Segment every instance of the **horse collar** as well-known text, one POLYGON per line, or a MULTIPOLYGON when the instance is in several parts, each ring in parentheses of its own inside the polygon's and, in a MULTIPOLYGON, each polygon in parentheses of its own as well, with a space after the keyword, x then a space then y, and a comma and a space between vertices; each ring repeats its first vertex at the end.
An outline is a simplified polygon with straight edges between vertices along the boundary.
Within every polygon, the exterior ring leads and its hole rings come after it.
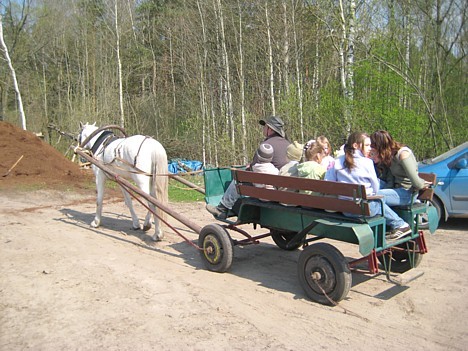
POLYGON ((113 132, 109 131, 104 131, 104 132, 100 134, 100 135, 96 141, 93 145, 91 149, 92 154, 95 154, 103 142, 111 135, 113 135, 113 132))

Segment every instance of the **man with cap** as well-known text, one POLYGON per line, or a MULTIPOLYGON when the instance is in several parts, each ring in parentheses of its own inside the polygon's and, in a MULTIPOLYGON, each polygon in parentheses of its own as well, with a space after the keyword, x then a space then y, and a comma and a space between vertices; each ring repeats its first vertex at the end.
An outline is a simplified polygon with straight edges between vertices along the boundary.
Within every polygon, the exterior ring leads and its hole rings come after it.
MULTIPOLYGON (((260 120, 259 124, 263 126, 263 134, 265 138, 261 144, 268 144, 272 146, 273 150, 273 156, 271 162, 278 170, 288 162, 287 153, 287 148, 290 143, 286 138, 286 135, 283 128, 285 124, 279 116, 270 116, 269 118, 260 120)), ((223 219, 227 218, 229 210, 231 210, 235 203, 240 197, 237 191, 234 180, 232 181, 226 190, 220 202, 217 206, 207 205, 206 209, 217 218, 223 219)), ((247 167, 248 170, 252 170, 252 167, 259 161, 257 152, 256 152, 251 162, 247 167)))
MULTIPOLYGON (((274 153, 272 162, 275 167, 279 169, 285 165, 289 161, 287 157, 287 147, 289 146, 290 142, 286 139, 286 135, 284 131, 284 123, 280 117, 276 116, 270 116, 269 118, 260 120, 259 124, 263 126, 263 134, 265 138, 262 144, 269 144, 274 148, 274 153)), ((257 162, 257 155, 255 155, 252 161, 251 166, 257 162)))

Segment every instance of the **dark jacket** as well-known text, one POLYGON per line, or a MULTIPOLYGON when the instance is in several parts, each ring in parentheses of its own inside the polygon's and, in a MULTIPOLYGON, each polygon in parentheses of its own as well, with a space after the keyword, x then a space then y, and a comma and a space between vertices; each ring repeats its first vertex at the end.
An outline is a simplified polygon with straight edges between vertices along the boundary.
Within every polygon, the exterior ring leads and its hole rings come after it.
MULTIPOLYGON (((279 169, 287 163, 289 162, 287 155, 287 147, 291 144, 288 140, 276 134, 265 139, 262 143, 270 144, 273 147, 274 153, 272 161, 273 165, 278 169, 279 169)), ((252 166, 258 162, 256 152, 250 165, 252 166)))

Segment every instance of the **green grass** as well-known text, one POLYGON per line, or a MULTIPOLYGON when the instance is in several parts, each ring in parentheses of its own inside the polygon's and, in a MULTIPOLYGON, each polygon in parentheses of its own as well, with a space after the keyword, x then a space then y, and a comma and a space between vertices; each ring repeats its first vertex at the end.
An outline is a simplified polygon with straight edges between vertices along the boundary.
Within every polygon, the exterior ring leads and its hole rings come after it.
MULTIPOLYGON (((193 202, 204 201, 204 195, 201 193, 173 179, 169 179, 169 191, 168 189, 169 196, 169 201, 176 202, 193 202)), ((203 176, 197 175, 184 178, 188 181, 195 184, 200 187, 204 188, 204 183, 203 176)))
MULTIPOLYGON (((204 194, 201 193, 173 179, 169 179, 169 184, 168 191, 169 201, 174 202, 193 202, 204 201, 204 194)), ((199 175, 193 175, 185 178, 186 180, 199 186, 204 189, 204 180, 203 176, 199 175)), ((108 180, 106 183, 106 188, 115 190, 119 190, 118 185, 115 181, 108 180)), ((133 185, 135 183, 131 182, 133 185)))

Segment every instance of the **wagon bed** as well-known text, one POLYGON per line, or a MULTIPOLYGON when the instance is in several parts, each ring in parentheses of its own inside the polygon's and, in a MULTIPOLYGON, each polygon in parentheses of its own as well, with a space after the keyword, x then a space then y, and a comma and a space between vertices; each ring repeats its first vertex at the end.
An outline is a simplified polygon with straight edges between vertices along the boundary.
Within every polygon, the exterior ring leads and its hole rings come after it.
MULTIPOLYGON (((260 239, 270 236, 278 247, 287 250, 303 249, 298 261, 298 273, 300 282, 307 295, 315 301, 326 304, 336 303, 346 296, 351 285, 351 269, 358 264, 367 262, 369 273, 379 273, 379 262, 389 279, 395 282, 389 272, 417 276, 405 273, 419 265, 423 254, 427 253, 424 233, 419 227, 419 217, 427 214, 432 232, 437 228, 437 220, 427 203, 434 191, 430 188, 420 192, 418 201, 410 206, 395 209, 401 217, 411 225, 413 233, 398 240, 389 241, 385 238, 386 228, 385 218, 381 216, 369 217, 369 201, 382 201, 379 197, 367 197, 364 186, 292 177, 262 174, 236 169, 218 168, 205 171, 206 203, 217 205, 229 183, 235 178, 238 192, 241 196, 227 219, 220 221, 224 224, 213 224, 203 230, 198 244, 205 249, 201 253, 209 270, 220 272, 228 270, 232 262, 232 246, 258 243, 260 239), (333 245, 321 242, 314 243, 326 238, 357 245, 362 257, 348 261, 333 245), (253 237, 238 227, 245 224, 252 224, 254 228, 260 227, 269 231, 253 237), (239 232, 246 237, 242 240, 232 239, 230 231, 239 232), (268 189, 254 185, 271 185, 276 189, 268 189), (353 213, 356 217, 344 216, 342 212, 353 213), (310 190, 313 194, 305 194, 298 191, 310 190)), ((434 185, 436 180, 433 174, 419 174, 434 185)), ((405 279, 400 276, 400 284, 405 279)))

